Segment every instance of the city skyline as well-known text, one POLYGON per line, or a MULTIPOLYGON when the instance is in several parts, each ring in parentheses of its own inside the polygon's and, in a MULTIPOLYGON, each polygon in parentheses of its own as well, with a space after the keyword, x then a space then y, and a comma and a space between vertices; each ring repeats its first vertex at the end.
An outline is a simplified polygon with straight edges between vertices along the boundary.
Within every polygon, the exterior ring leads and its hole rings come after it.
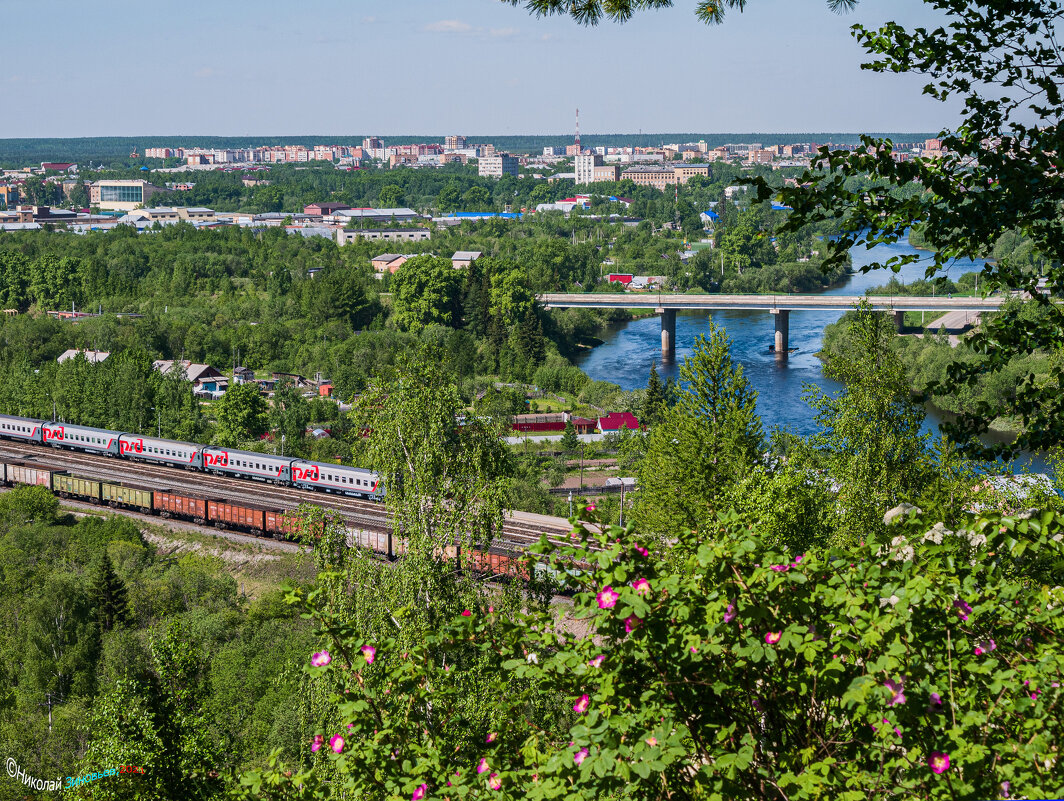
MULTIPOLYGON (((496 0, 455 0, 444 3, 415 0, 380 8, 323 0, 301 5, 301 15, 272 13, 286 7, 236 0, 221 7, 190 0, 178 18, 168 9, 150 5, 131 17, 115 7, 85 8, 67 0, 58 0, 51 9, 69 23, 49 31, 50 49, 64 57, 42 61, 32 36, 16 36, 10 66, 0 78, 0 101, 8 108, 34 108, 34 115, 9 116, 0 130, 0 138, 26 137, 231 135, 347 135, 354 132, 396 136, 422 132, 562 135, 572 132, 574 109, 580 107, 583 134, 683 131, 732 132, 935 131, 956 122, 956 108, 922 97, 920 79, 861 72, 862 52, 847 30, 853 23, 880 24, 888 19, 924 25, 934 21, 916 0, 865 0, 853 14, 833 15, 822 1, 757 0, 718 27, 700 25, 687 5, 638 16, 627 24, 584 28, 565 18, 540 19, 496 0), (98 78, 86 92, 78 64, 98 78)), ((39 8, 18 6, 8 11, 9 30, 29 32, 42 24, 39 8)))

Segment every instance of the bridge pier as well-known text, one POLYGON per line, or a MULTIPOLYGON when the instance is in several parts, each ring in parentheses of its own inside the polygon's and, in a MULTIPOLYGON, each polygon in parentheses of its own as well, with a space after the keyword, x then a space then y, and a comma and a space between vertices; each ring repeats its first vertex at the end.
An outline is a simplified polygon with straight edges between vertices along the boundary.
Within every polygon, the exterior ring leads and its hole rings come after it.
POLYGON ((661 315, 661 336, 662 356, 663 362, 670 362, 674 360, 675 356, 676 318, 676 309, 657 308, 657 312, 661 315))
POLYGON ((784 309, 772 309, 770 312, 774 318, 775 335, 774 340, 774 351, 778 359, 783 359, 787 358, 789 350, 789 316, 790 310, 784 309))
POLYGON ((896 330, 898 334, 904 333, 905 327, 904 320, 905 310, 893 310, 892 314, 896 330))

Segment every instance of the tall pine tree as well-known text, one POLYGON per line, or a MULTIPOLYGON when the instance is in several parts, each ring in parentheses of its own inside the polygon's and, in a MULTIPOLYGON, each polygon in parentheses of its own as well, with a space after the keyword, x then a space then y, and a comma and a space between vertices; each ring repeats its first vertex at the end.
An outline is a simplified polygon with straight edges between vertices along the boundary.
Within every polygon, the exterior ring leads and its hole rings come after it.
POLYGON ((642 408, 642 413, 645 424, 654 425, 662 420, 667 404, 665 388, 656 369, 656 363, 652 363, 646 391, 644 397, 642 408))
POLYGON ((123 581, 115 572, 107 551, 105 549, 93 572, 90 592, 96 608, 97 619, 103 631, 110 631, 119 626, 128 623, 131 617, 127 597, 127 589, 123 581))

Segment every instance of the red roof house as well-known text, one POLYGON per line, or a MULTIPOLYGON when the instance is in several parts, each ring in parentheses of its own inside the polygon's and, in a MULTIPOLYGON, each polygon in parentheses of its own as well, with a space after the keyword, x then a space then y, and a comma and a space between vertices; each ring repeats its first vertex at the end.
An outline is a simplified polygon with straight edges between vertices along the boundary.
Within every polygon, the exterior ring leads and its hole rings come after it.
POLYGON ((604 433, 619 432, 622 428, 626 428, 632 431, 639 431, 640 425, 636 417, 630 413, 612 413, 604 417, 599 417, 599 428, 604 433))

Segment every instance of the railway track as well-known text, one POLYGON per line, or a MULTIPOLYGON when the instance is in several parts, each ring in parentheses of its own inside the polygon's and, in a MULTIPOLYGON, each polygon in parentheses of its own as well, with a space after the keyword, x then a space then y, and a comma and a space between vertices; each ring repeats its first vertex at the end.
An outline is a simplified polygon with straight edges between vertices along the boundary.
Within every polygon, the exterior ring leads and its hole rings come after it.
MULTIPOLYGON (((293 508, 304 502, 338 512, 348 525, 371 531, 388 533, 392 530, 391 518, 386 507, 372 501, 198 472, 22 442, 1 441, 0 457, 33 461, 80 473, 90 477, 141 485, 155 490, 166 489, 182 490, 196 495, 248 502, 275 508, 287 506, 293 508)), ((566 541, 570 526, 567 520, 520 512, 508 512, 500 535, 490 550, 517 554, 546 534, 556 541, 566 541)))

